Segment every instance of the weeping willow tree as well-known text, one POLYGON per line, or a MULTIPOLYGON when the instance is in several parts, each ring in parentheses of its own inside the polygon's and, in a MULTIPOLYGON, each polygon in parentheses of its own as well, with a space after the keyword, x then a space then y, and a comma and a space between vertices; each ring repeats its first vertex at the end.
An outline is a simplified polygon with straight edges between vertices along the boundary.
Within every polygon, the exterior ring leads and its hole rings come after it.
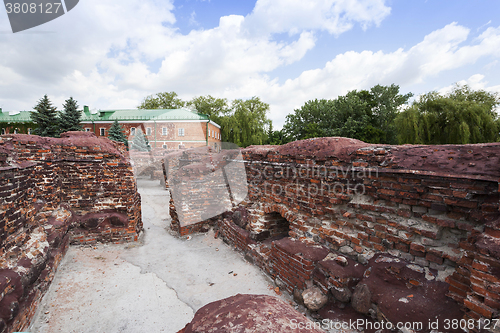
POLYGON ((500 122, 494 108, 499 105, 500 99, 496 94, 480 90, 475 91, 466 86, 456 85, 452 92, 444 96, 434 92, 423 95, 410 107, 398 115, 395 121, 398 132, 398 141, 402 144, 408 143, 415 144, 458 144, 492 142, 499 141, 500 122))
POLYGON ((269 110, 269 104, 262 102, 257 96, 250 99, 246 100, 237 99, 232 102, 232 106, 225 116, 219 119, 222 130, 222 137, 223 141, 231 142, 236 144, 241 147, 246 147, 250 145, 260 145, 266 143, 268 139, 268 132, 271 125, 271 120, 266 117, 269 110))

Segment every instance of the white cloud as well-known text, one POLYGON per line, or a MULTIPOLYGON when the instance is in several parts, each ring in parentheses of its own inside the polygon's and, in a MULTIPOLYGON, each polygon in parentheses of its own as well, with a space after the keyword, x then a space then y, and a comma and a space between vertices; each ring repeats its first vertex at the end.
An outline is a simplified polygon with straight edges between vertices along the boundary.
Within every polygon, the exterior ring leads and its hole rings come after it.
MULTIPOLYGON (((184 36, 176 27, 172 1, 110 1, 88 0, 79 4, 70 13, 33 31, 56 31, 44 34, 37 33, 0 34, 0 107, 11 110, 32 108, 38 99, 47 93, 59 108, 68 96, 74 96, 80 103, 99 108, 134 108, 147 95, 163 91, 175 91, 183 98, 209 94, 230 99, 258 96, 271 105, 271 117, 278 128, 284 123, 284 116, 313 98, 334 98, 353 89, 365 89, 377 84, 398 84, 405 87, 429 80, 440 73, 472 64, 482 57, 492 57, 488 66, 494 67, 500 54, 500 28, 489 27, 471 42, 468 28, 452 23, 425 36, 421 42, 407 49, 400 48, 390 52, 377 51, 347 52, 333 56, 324 66, 305 71, 281 84, 271 73, 278 68, 299 62, 316 45, 315 33, 320 30, 336 35, 346 31, 356 24, 365 29, 379 24, 391 11, 382 0, 329 0, 307 1, 285 0, 258 0, 252 13, 246 16, 234 15, 221 17, 218 27, 205 30, 197 29, 184 36), (276 34, 285 32, 290 35, 289 41, 275 40, 276 34)), ((468 79, 479 84, 486 84, 483 76, 468 79)))
POLYGON ((300 33, 305 30, 325 30, 334 35, 338 35, 351 29, 355 23, 358 23, 365 29, 372 25, 379 25, 382 20, 390 14, 390 8, 385 5, 383 0, 326 0, 314 1, 292 0, 258 0, 252 14, 247 17, 246 23, 249 31, 257 31, 260 33, 278 33, 287 32, 293 34, 300 33))
POLYGON ((190 16, 189 23, 190 26, 198 26, 200 25, 198 21, 197 23, 196 17, 196 13, 197 12, 193 11, 190 16))
MULTIPOLYGON (((366 51, 360 52, 352 51, 337 55, 322 68, 306 71, 294 79, 287 80, 284 84, 280 85, 266 77, 262 77, 258 80, 248 80, 245 84, 230 92, 230 95, 244 94, 245 92, 262 97, 266 101, 271 101, 272 119, 278 128, 283 124, 285 115, 304 104, 308 100, 318 98, 334 98, 354 89, 367 89, 377 84, 390 84, 394 83, 404 86, 408 86, 430 80, 442 72, 468 65, 477 61, 480 57, 497 56, 500 49, 500 29, 490 28, 482 34, 474 45, 461 45, 467 40, 469 29, 453 23, 428 35, 421 42, 407 50, 399 49, 390 53, 366 51)), ((474 76, 469 79, 471 83, 482 83, 482 77, 474 76)), ((496 86, 489 89, 497 89, 496 86)))
POLYGON ((474 74, 467 79, 458 81, 454 84, 444 87, 438 90, 438 93, 445 95, 451 92, 455 86, 455 84, 462 85, 468 85, 471 89, 476 90, 484 90, 489 92, 496 93, 500 94, 500 85, 489 86, 487 81, 485 79, 485 75, 481 74, 474 74))
MULTIPOLYGON (((173 90, 185 96, 209 93, 216 95, 243 87, 249 82, 267 82, 266 73, 298 61, 316 45, 313 30, 326 30, 337 35, 351 28, 357 22, 365 28, 373 24, 378 24, 391 10, 380 0, 278 1, 258 0, 254 10, 248 17, 233 15, 221 17, 219 27, 207 30, 194 30, 184 36, 175 27, 174 7, 173 0, 165 1, 155 0, 138 2, 133 0, 111 1, 88 0, 80 3, 75 9, 58 19, 24 33, 0 35, 0 68, 5 68, 0 79, 0 85, 9 87, 0 96, 0 106, 15 108, 29 108, 45 93, 49 94, 56 105, 60 105, 70 94, 84 103, 103 108, 114 106, 135 107, 144 96, 158 91, 173 90), (291 42, 274 41, 272 34, 284 31, 298 34, 291 42), (269 29, 256 34, 256 26, 260 26, 263 21, 269 29), (153 72, 150 67, 151 62, 161 63, 161 67, 153 72)), ((193 11, 191 22, 196 22, 196 15, 193 11)))

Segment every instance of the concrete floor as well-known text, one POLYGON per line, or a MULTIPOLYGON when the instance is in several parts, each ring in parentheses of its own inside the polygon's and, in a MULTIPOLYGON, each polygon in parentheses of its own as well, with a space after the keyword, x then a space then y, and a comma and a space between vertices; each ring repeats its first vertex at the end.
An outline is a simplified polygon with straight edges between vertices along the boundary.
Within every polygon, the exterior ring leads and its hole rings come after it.
POLYGON ((138 184, 142 199, 142 213, 145 232, 141 242, 121 245, 99 245, 95 247, 70 247, 57 272, 53 282, 38 309, 34 320, 28 331, 40 333, 59 332, 135 332, 176 332, 185 326, 193 317, 196 310, 208 303, 240 293, 276 295, 271 281, 256 267, 243 260, 242 256, 220 240, 213 237, 213 233, 194 235, 188 238, 176 238, 169 233, 168 192, 159 185, 159 181, 139 179, 138 184))

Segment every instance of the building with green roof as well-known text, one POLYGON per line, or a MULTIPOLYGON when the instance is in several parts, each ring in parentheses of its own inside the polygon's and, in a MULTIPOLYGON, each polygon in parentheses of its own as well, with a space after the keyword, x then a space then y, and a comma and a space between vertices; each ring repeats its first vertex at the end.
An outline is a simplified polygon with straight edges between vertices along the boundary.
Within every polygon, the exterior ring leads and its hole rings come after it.
MULTIPOLYGON (((210 120, 208 116, 189 109, 133 109, 99 110, 93 113, 85 105, 82 113, 81 124, 85 131, 94 132, 96 136, 107 136, 112 123, 116 120, 121 124, 130 142, 139 131, 145 134, 152 148, 164 148, 168 149, 191 148, 203 146, 211 146, 218 150, 221 145, 221 133, 219 125, 210 120)), ((30 116, 32 111, 5 112, 0 109, 0 126, 2 134, 17 133, 31 134, 32 129, 37 128, 30 116)))

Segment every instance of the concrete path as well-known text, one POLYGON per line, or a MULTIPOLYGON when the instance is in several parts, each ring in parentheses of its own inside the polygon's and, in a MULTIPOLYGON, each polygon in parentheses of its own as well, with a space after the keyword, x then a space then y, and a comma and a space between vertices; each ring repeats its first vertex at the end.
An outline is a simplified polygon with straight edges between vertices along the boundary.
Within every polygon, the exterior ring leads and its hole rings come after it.
POLYGON ((203 234, 180 239, 173 236, 168 232, 169 219, 168 210, 168 192, 161 187, 158 181, 139 179, 138 184, 142 199, 142 213, 145 232, 141 242, 121 245, 99 245, 95 247, 70 247, 57 272, 53 282, 37 311, 34 321, 28 332, 46 333, 53 332, 107 332, 176 332, 185 326, 193 317, 195 311, 207 303, 241 293, 275 295, 271 281, 259 269, 245 261, 242 256, 218 239, 214 239, 213 233, 203 234))

